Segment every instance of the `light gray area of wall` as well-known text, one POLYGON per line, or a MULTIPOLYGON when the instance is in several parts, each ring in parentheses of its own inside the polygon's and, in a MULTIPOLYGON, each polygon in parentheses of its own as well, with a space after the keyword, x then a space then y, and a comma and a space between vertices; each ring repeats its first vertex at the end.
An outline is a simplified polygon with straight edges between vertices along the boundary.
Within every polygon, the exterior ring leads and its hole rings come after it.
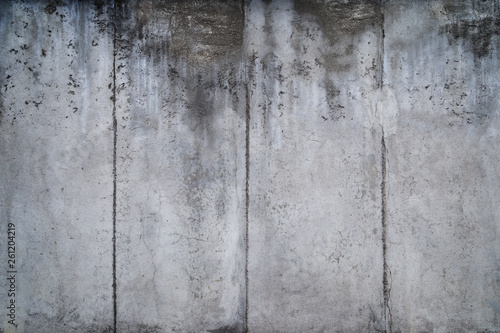
POLYGON ((499 89, 500 1, 429 1, 140 1, 131 2, 13 1, 0 3, 0 173, 0 265, 0 332, 500 332, 499 89), (16 225, 16 328, 8 323, 8 222, 16 225))
POLYGON ((118 27, 117 90, 118 145, 117 150, 118 187, 117 214, 117 272, 118 330, 128 332, 144 331, 181 332, 216 331, 223 328, 236 333, 244 330, 245 306, 245 106, 245 91, 242 80, 243 68, 241 59, 243 23, 243 12, 239 3, 152 3, 143 1, 118 8, 121 23, 118 27), (213 38, 211 29, 215 29, 219 37, 213 38), (226 36, 221 42, 220 35, 226 36))
POLYGON ((249 75, 250 130, 249 283, 249 330, 253 332, 325 332, 333 329, 343 332, 363 332, 383 329, 383 294, 382 285, 383 259, 382 255, 380 146, 381 128, 375 116, 371 98, 379 83, 382 28, 380 8, 371 4, 350 5, 307 3, 275 2, 268 4, 252 1, 247 10, 246 45, 251 61, 249 75), (341 10, 347 18, 328 23, 331 13, 341 10), (325 22, 330 25, 326 32, 321 29, 325 22), (356 21, 351 19, 355 13, 359 15, 356 21))
POLYGON ((104 332, 113 327, 112 276, 112 157, 113 147, 111 90, 113 63, 113 48, 112 39, 105 29, 110 17, 102 10, 88 4, 75 2, 66 6, 59 6, 53 11, 44 4, 2 3, 0 29, 2 38, 0 75, 1 85, 0 154, 1 259, 2 267, 1 283, 0 332, 104 332), (15 224, 15 297, 8 297, 7 270, 7 223, 15 224), (8 321, 7 306, 11 299, 15 299, 17 331, 8 321))
POLYGON ((385 23, 384 102, 382 113, 387 147, 387 243, 390 291, 390 309, 393 332, 457 332, 496 331, 500 329, 500 243, 499 224, 500 164, 499 107, 500 85, 499 22, 500 2, 454 1, 406 3, 391 1, 386 7, 385 23))

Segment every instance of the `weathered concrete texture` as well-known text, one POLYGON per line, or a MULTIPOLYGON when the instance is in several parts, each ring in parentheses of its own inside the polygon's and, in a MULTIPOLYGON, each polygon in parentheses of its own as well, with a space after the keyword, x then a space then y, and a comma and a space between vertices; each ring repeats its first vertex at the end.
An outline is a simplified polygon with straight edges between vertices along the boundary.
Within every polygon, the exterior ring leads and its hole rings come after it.
POLYGON ((390 1, 386 6, 385 24, 384 101, 381 112, 386 136, 387 158, 387 237, 390 319, 393 332, 497 332, 500 328, 500 210, 498 200, 500 193, 500 152, 499 117, 500 75, 499 30, 500 5, 499 1, 446 1, 412 2, 390 1))
POLYGON ((500 332, 500 103, 500 1, 317 0, 249 1, 80 1, 0 1, 0 220, 0 267, 0 332, 500 332), (8 273, 8 224, 15 224, 15 273, 8 273), (15 299, 17 328, 9 323, 7 304, 15 299), (9 295, 9 274, 15 274, 15 297, 9 295))
POLYGON ((248 75, 250 115, 249 259, 248 266, 249 290, 248 327, 251 332, 373 332, 384 330, 382 277, 383 267, 381 208, 381 149, 380 144, 381 130, 372 105, 372 91, 378 89, 380 73, 380 55, 382 36, 382 24, 380 8, 368 2, 350 5, 299 2, 294 6, 292 2, 281 1, 268 3, 256 1, 248 5, 246 27, 246 51, 251 61, 248 75))
POLYGON ((108 87, 112 82, 113 39, 101 29, 110 21, 106 9, 84 3, 61 4, 52 7, 46 2, 32 2, 27 4, 2 2, 0 10, 0 33, 2 44, 0 51, 0 169, 1 263, 2 271, 0 285, 0 332, 104 332, 113 327, 112 297, 112 144, 111 91, 108 87), (8 267, 7 256, 7 223, 15 224, 15 296, 7 296, 10 285, 6 279, 8 267), (8 323, 7 308, 11 299, 15 299, 17 329, 8 323))
POLYGON ((118 137, 117 156, 118 181, 117 214, 117 316, 119 332, 243 332, 245 317, 245 185, 246 181, 245 158, 245 91, 243 84, 243 64, 241 60, 243 25, 243 13, 240 3, 214 2, 140 2, 119 7, 116 66, 118 137))

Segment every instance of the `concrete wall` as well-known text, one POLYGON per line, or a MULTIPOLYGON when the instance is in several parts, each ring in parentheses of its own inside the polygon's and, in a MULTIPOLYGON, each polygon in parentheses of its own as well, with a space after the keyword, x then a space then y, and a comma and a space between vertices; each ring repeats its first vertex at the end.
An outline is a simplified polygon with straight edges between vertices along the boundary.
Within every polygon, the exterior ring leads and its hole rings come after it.
POLYGON ((500 1, 428 1, 144 1, 131 2, 5 1, 0 3, 0 195, 1 236, 0 332, 500 332, 500 52, 500 1))
POLYGON ((0 188, 1 244, 0 259, 2 264, 1 293, 1 332, 102 332, 113 325, 113 289, 112 284, 113 238, 113 120, 112 116, 113 54, 113 38, 106 31, 110 16, 95 6, 77 2, 55 7, 42 3, 1 2, 0 25, 2 44, 0 50, 1 106, 0 125, 0 188), (14 303, 17 328, 8 323, 12 299, 14 303), (15 262, 8 262, 8 252, 15 252, 15 262), (15 226, 14 233, 7 233, 10 222, 15 226), (8 236, 15 245, 8 249, 8 236), (13 287, 7 277, 15 276, 13 287))

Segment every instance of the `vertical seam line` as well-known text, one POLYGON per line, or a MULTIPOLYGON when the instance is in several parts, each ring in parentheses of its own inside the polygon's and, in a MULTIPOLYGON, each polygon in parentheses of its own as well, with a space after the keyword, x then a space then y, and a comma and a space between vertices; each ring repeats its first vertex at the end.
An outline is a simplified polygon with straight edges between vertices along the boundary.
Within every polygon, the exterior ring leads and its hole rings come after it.
POLYGON ((112 94, 113 108, 112 112, 113 124, 113 207, 112 211, 113 229, 112 242, 113 240, 113 332, 117 333, 117 291, 116 258, 116 226, 117 204, 117 131, 116 104, 116 48, 117 26, 117 4, 115 0, 113 4, 113 44, 113 89, 112 94))
MULTIPOLYGON (((245 65, 245 97, 246 101, 245 118, 246 135, 245 138, 245 167, 246 171, 245 188, 245 256, 245 326, 245 332, 249 332, 248 320, 249 308, 249 272, 248 268, 249 256, 249 212, 250 196, 249 192, 250 178, 250 104, 249 79, 248 67, 245 65)), ((246 15, 245 0, 242 0, 242 7, 244 19, 246 22, 246 15)))
MULTIPOLYGON (((392 333, 392 317, 389 304, 390 294, 390 289, 388 280, 390 271, 387 261, 387 190, 386 186, 387 176, 387 149, 385 139, 384 125, 382 120, 381 124, 382 126, 381 151, 381 171, 382 175, 381 186, 381 213, 382 235, 383 265, 383 299, 384 333, 392 333)), ((385 0, 381 0, 382 10, 382 33, 380 62, 379 85, 379 89, 383 89, 384 68, 385 54, 385 0)), ((379 111, 383 112, 384 110, 379 111)))

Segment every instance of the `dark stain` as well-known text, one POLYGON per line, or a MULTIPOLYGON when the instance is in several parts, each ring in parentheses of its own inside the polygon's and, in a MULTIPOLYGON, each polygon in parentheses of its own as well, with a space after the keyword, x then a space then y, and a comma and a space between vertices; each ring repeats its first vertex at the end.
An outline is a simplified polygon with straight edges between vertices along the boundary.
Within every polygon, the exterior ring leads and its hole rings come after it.
POLYGON ((103 14, 104 12, 104 8, 106 4, 107 3, 103 0, 94 0, 93 3, 96 12, 96 16, 99 16, 103 14))
POLYGON ((145 333, 158 333, 162 331, 160 327, 156 325, 155 326, 143 324, 134 324, 122 323, 117 331, 118 332, 124 332, 145 333))
POLYGON ((26 331, 31 332, 68 332, 68 324, 75 327, 81 327, 73 332, 92 333, 111 333, 115 330, 109 325, 98 325, 81 322, 80 317, 77 313, 61 314, 55 317, 50 317, 44 314, 38 313, 29 313, 26 322, 26 331))
POLYGON ((44 8, 45 13, 46 13, 49 15, 54 14, 52 13, 56 12, 58 6, 63 6, 65 5, 63 1, 59 0, 54 0, 56 1, 49 1, 45 7, 44 8))
MULTIPOLYGON (((0 87, 5 87, 5 90, 7 90, 7 86, 9 83, 9 79, 12 77, 9 75, 5 76, 6 72, 6 68, 4 66, 0 66, 0 87)), ((3 122, 3 118, 5 114, 6 109, 5 111, 4 100, 6 95, 0 93, 0 126, 3 122)))
POLYGON ((211 82, 204 82, 197 86, 190 92, 188 92, 189 102, 187 110, 188 112, 191 128, 202 141, 212 142, 214 136, 218 134, 214 132, 213 121, 216 111, 214 104, 214 98, 213 93, 210 92, 211 82))
POLYGON ((329 79, 325 79, 326 92, 326 96, 327 102, 329 106, 329 113, 328 118, 322 117, 326 120, 329 119, 333 121, 337 121, 341 119, 345 119, 345 106, 341 105, 338 98, 341 92, 335 85, 333 81, 329 79))
POLYGON ((183 114, 183 122, 189 126, 189 128, 206 148, 212 148, 216 149, 220 143, 220 134, 214 124, 215 119, 221 115, 223 105, 218 101, 216 97, 221 95, 230 96, 233 109, 236 112, 242 108, 240 100, 242 84, 239 77, 238 64, 234 63, 218 62, 219 69, 215 70, 204 66, 189 66, 187 72, 181 73, 182 67, 186 64, 182 61, 170 63, 167 74, 174 84, 185 87, 185 111, 183 114))
POLYGON ((476 20, 469 20, 463 19, 446 25, 445 30, 447 34, 454 38, 449 40, 450 46, 453 42, 453 39, 462 39, 469 42, 475 55, 480 58, 487 56, 492 49, 492 40, 494 36, 500 35, 500 16, 494 17, 487 17, 476 20))
POLYGON ((327 2, 319 0, 296 0, 294 8, 298 13, 310 14, 316 17, 322 31, 328 38, 332 44, 339 39, 339 37, 348 34, 352 35, 364 32, 367 28, 381 27, 383 22, 382 1, 378 0, 373 1, 365 0, 343 1, 344 2, 337 1, 327 2))
MULTIPOLYGON (((98 30, 100 34, 113 33, 113 29, 111 24, 109 20, 111 15, 109 15, 114 9, 109 3, 109 5, 103 0, 92 0, 93 12, 92 22, 96 25, 98 30)), ((79 0, 85 7, 90 1, 83 0, 79 0)), ((93 47, 99 45, 93 39, 92 43, 93 47)), ((118 5, 119 1, 115 0, 115 5, 118 5)))
POLYGON ((229 326, 225 326, 212 330, 207 330, 208 332, 213 333, 241 333, 244 331, 242 326, 240 325, 234 324, 236 325, 229 326))
POLYGON ((462 40, 465 47, 471 50, 477 58, 482 58, 488 56, 495 45, 494 39, 500 35, 500 2, 491 0, 490 1, 474 2, 471 8, 467 7, 465 2, 445 2, 443 6, 444 11, 440 14, 450 18, 451 22, 445 25, 440 27, 439 32, 448 36, 448 40, 450 45, 454 44, 457 40, 462 40), (469 13, 474 13, 474 17, 470 17, 469 13))
POLYGON ((85 333, 112 333, 114 332, 113 328, 109 326, 110 327, 102 328, 90 328, 85 331, 85 333))
POLYGON ((139 41, 143 53, 151 57, 160 58, 167 52, 192 61, 209 64, 212 60, 239 52, 243 42, 244 16, 240 1, 231 0, 203 1, 180 1, 140 1, 136 7, 136 19, 135 36, 139 41))
MULTIPOLYGON (((384 21, 382 0, 368 1, 370 0, 360 0, 346 1, 296 0, 294 6, 297 15, 294 23, 298 30, 309 31, 308 27, 303 25, 307 20, 311 20, 316 23, 319 30, 331 46, 330 51, 325 52, 318 56, 315 63, 323 65, 327 70, 336 72, 349 71, 353 63, 356 52, 355 47, 355 37, 368 31, 373 32, 374 36, 383 35, 383 27, 384 21)), ((306 34, 306 38, 311 38, 306 34)))
POLYGON ((44 9, 45 12, 50 15, 54 13, 57 9, 57 7, 53 4, 51 3, 47 5, 44 9))

